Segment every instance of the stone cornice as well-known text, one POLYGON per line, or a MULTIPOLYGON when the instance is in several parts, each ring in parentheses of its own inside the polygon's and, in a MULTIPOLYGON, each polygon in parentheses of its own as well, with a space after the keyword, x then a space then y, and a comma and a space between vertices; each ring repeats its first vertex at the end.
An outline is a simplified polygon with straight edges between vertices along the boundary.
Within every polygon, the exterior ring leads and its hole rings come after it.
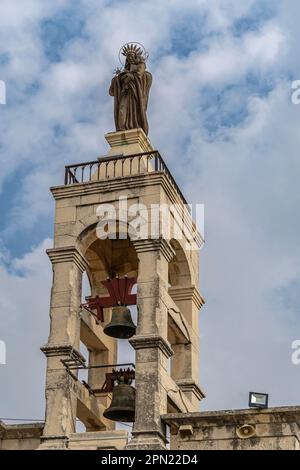
POLYGON ((205 301, 201 295, 197 287, 195 286, 191 286, 189 287, 171 287, 168 291, 171 297, 174 301, 176 304, 176 301, 188 300, 192 300, 194 302, 198 309, 200 309, 205 303, 205 301))
MULTIPOLYGON (((50 190, 56 200, 102 193, 111 192, 115 192, 124 190, 140 188, 157 185, 162 187, 169 199, 171 204, 178 205, 178 206, 183 205, 183 202, 175 187, 164 172, 148 172, 150 173, 139 174, 96 181, 51 187, 50 190)), ((186 217, 185 219, 186 229, 191 233, 195 234, 194 223, 191 217, 186 217)), ((200 234, 197 231, 194 240, 199 248, 203 247, 204 241, 200 234)))
MULTIPOLYGON (((67 444, 69 437, 65 435, 44 435, 46 436, 41 436, 41 442, 42 444, 48 441, 65 441, 67 444)), ((47 448, 45 445, 45 450, 47 450, 47 448)), ((51 449, 51 448, 52 447, 48 448, 51 449)))
POLYGON ((177 379, 179 380, 175 380, 175 382, 180 389, 184 392, 192 392, 199 400, 199 401, 205 398, 205 395, 199 386, 195 381, 186 379, 177 379))
POLYGON ((17 424, 9 425, 4 423, 0 421, 0 439, 39 439, 43 431, 44 423, 17 424))
POLYGON ((167 358, 169 358, 173 355, 173 351, 170 344, 159 335, 136 335, 129 340, 130 344, 132 345, 135 350, 143 349, 158 348, 164 353, 167 358))
POLYGON ((40 348, 42 352, 47 356, 45 357, 51 357, 66 356, 69 358, 79 362, 85 362, 85 359, 80 352, 70 345, 66 344, 61 345, 57 344, 51 344, 49 343, 40 348))
POLYGON ((169 242, 164 239, 147 239, 145 240, 133 240, 132 242, 137 253, 143 253, 147 252, 158 251, 162 253, 168 262, 170 262, 175 255, 175 252, 169 243, 169 242))
POLYGON ((137 174, 133 175, 86 182, 66 185, 55 186, 50 188, 50 190, 56 200, 73 197, 95 194, 114 191, 120 191, 124 189, 157 185, 163 185, 163 181, 169 182, 164 172, 148 172, 150 173, 137 174))
POLYGON ((61 263, 74 262, 79 269, 83 272, 87 269, 88 265, 86 261, 83 256, 76 247, 72 246, 65 247, 54 249, 56 248, 47 250, 47 253, 52 263, 52 264, 61 263))
POLYGON ((145 434, 148 436, 154 436, 151 438, 152 437, 147 437, 146 443, 152 445, 154 449, 155 448, 156 440, 157 438, 159 445, 159 439, 161 439, 165 444, 167 441, 165 435, 162 433, 160 429, 151 430, 147 429, 143 429, 135 431, 133 429, 132 434, 133 438, 126 447, 126 450, 131 450, 131 444, 133 447, 135 451, 136 449, 135 445, 138 445, 137 449, 140 450, 139 446, 139 442, 138 440, 141 435, 141 442, 145 434))
POLYGON ((173 413, 164 415, 161 417, 164 422, 168 424, 179 428, 180 425, 189 424, 199 428, 213 426, 211 427, 231 425, 255 424, 259 422, 268 423, 297 423, 300 418, 300 407, 285 407, 262 409, 225 410, 205 412, 181 413, 173 413), (258 421, 260 417, 262 421, 258 421))

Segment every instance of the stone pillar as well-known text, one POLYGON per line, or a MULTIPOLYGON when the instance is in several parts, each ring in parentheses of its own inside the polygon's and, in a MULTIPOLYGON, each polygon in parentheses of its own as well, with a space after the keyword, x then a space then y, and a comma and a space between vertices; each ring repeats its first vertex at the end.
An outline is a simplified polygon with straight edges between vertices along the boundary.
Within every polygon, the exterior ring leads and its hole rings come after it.
POLYGON ((42 439, 42 447, 63 448, 66 439, 69 434, 75 431, 76 419, 76 408, 77 400, 76 396, 72 391, 72 380, 61 361, 65 359, 71 359, 76 362, 84 360, 79 351, 80 339, 80 310, 82 286, 82 274, 86 267, 85 259, 75 247, 65 247, 67 248, 52 249, 47 251, 53 266, 53 282, 51 296, 50 317, 51 321, 50 332, 48 343, 42 349, 47 358, 46 387, 46 407, 45 426, 42 439))
POLYGON ((169 289, 169 293, 172 298, 191 327, 191 334, 190 343, 186 344, 172 344, 172 348, 174 352, 174 356, 172 357, 171 372, 172 377, 181 390, 197 409, 200 402, 205 396, 199 385, 199 344, 198 325, 199 309, 203 306, 204 301, 195 285, 189 287, 173 287, 169 289))
POLYGON ((174 254, 170 245, 164 240, 140 240, 134 242, 139 260, 138 287, 137 297, 138 321, 137 334, 130 341, 136 352, 136 416, 133 431, 133 438, 126 449, 165 449, 165 428, 161 420, 161 415, 167 412, 167 391, 163 385, 163 378, 167 371, 168 360, 173 353, 167 339, 168 321, 168 310, 164 300, 168 287, 168 264, 174 254))

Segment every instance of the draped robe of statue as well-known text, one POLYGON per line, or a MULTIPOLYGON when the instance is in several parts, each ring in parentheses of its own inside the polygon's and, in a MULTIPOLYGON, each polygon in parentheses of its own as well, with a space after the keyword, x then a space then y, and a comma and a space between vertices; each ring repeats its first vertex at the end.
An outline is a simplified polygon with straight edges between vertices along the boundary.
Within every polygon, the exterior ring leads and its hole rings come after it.
POLYGON ((145 63, 143 61, 138 64, 129 64, 125 66, 125 70, 117 74, 112 80, 109 92, 110 96, 114 96, 114 109, 115 125, 117 131, 138 128, 142 128, 147 136, 148 134, 148 130, 147 109, 149 93, 152 82, 152 75, 146 69, 145 63))

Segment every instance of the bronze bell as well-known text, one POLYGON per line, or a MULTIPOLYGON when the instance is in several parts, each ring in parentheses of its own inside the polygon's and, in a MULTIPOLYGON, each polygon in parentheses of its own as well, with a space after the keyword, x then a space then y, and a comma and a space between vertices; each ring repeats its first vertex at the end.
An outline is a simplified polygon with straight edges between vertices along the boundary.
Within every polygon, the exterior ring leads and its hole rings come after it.
POLYGON ((135 418, 135 388, 130 385, 122 383, 115 386, 114 385, 112 399, 110 406, 104 411, 103 416, 108 419, 113 421, 124 422, 134 422, 135 418))
POLYGON ((122 339, 126 339, 130 338, 134 335, 136 331, 136 327, 133 323, 130 310, 124 306, 118 306, 113 308, 112 312, 111 321, 105 326, 104 331, 105 334, 112 337, 122 339))

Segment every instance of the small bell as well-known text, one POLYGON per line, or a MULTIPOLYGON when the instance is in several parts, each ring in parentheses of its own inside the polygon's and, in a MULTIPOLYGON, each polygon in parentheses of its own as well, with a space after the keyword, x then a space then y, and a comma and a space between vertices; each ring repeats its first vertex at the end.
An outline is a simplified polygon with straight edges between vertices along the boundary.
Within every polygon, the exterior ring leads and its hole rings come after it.
POLYGON ((110 406, 104 411, 103 416, 108 419, 113 421, 122 422, 134 422, 135 418, 135 388, 129 384, 118 381, 120 382, 114 386, 113 391, 112 400, 110 406))
POLYGON ((111 337, 122 339, 126 339, 130 338, 134 335, 136 331, 136 327, 133 323, 130 310, 124 306, 118 306, 113 308, 112 312, 111 321, 105 326, 104 331, 105 334, 111 337))

